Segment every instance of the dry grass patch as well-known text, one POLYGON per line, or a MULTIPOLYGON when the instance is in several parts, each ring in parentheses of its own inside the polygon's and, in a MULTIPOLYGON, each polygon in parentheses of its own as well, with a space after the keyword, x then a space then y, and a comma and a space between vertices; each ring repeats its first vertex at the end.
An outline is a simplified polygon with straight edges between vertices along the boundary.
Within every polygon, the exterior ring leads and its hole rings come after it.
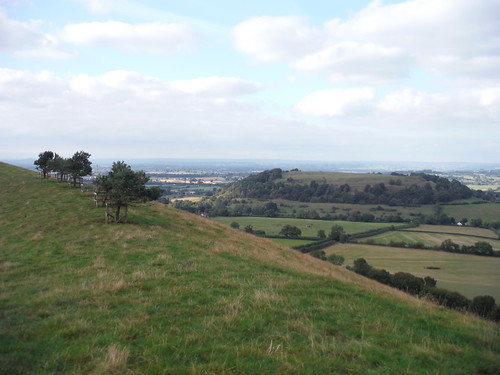
POLYGON ((122 348, 115 344, 111 344, 108 348, 107 352, 101 363, 97 369, 96 374, 121 374, 127 371, 127 363, 129 356, 129 350, 126 348, 122 348))

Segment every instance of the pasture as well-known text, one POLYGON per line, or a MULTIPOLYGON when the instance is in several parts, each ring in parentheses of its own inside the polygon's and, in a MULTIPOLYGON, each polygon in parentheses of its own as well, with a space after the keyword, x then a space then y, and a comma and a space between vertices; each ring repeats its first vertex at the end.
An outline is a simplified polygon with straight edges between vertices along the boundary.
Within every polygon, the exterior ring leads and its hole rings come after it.
POLYGON ((490 243, 494 250, 500 250, 500 240, 492 239, 487 239, 480 237, 467 236, 456 234, 456 235, 444 233, 437 233, 414 231, 409 231, 404 230, 400 231, 392 231, 383 233, 379 235, 373 236, 362 240, 362 242, 366 242, 368 240, 373 240, 375 244, 388 244, 392 241, 399 242, 403 241, 407 243, 413 243, 420 242, 429 247, 437 247, 444 241, 448 239, 459 245, 471 246, 480 241, 484 241, 490 243))
POLYGON ((346 265, 351 265, 356 258, 364 258, 371 265, 377 268, 382 268, 392 273, 400 272, 408 272, 420 277, 430 276, 438 281, 437 286, 456 291, 470 298, 480 295, 492 295, 496 301, 500 301, 500 258, 487 257, 449 253, 445 252, 425 250, 406 249, 362 244, 338 244, 324 250, 328 254, 336 254, 344 256, 346 265), (425 267, 436 267, 440 269, 429 269, 425 267))
POLYGON ((217 217, 212 220, 228 225, 236 221, 242 229, 251 224, 254 230, 262 230, 266 232, 266 235, 278 235, 283 226, 288 224, 299 228, 302 232, 302 237, 316 237, 319 230, 324 230, 327 236, 333 225, 337 224, 342 226, 347 234, 353 234, 375 229, 388 227, 392 226, 397 227, 403 225, 399 223, 371 223, 359 222, 337 221, 331 221, 289 218, 275 218, 253 217, 217 217))
POLYGON ((443 212, 459 221, 466 217, 469 221, 475 218, 481 218, 485 222, 500 221, 500 203, 483 203, 481 204, 450 205, 443 205, 443 212))
POLYGON ((291 178, 295 183, 308 184, 312 181, 315 181, 319 183, 325 182, 329 184, 337 185, 348 184, 352 190, 357 189, 362 191, 367 184, 373 185, 383 183, 392 189, 399 189, 414 184, 423 185, 427 182, 421 176, 397 176, 369 173, 356 173, 334 172, 312 172, 291 171, 283 173, 283 178, 277 181, 287 181, 291 178), (392 181, 401 180, 401 185, 399 186, 390 184, 391 179, 392 181))
POLYGON ((498 239, 499 237, 495 232, 489 229, 464 226, 437 225, 421 225, 416 228, 406 229, 412 231, 430 232, 439 233, 449 233, 458 234, 477 237, 484 237, 494 239, 498 239))

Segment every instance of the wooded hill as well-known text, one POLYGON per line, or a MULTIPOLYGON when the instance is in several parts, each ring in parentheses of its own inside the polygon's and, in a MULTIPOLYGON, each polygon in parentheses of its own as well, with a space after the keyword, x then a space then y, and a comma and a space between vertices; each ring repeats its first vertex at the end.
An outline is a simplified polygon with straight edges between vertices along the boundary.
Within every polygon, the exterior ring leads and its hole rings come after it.
POLYGON ((373 374, 496 374, 500 364, 499 325, 442 308, 364 278, 344 269, 268 241, 178 210, 155 203, 138 204, 129 208, 129 224, 105 224, 104 209, 95 207, 92 197, 57 181, 41 179, 36 173, 0 163, 0 288, 0 374, 373 374))
POLYGON ((450 180, 438 176, 420 173, 408 176, 397 174, 387 175, 375 174, 329 173, 291 171, 285 172, 280 169, 271 169, 245 178, 227 187, 222 195, 229 198, 285 199, 293 201, 308 202, 369 204, 384 204, 394 206, 436 204, 474 197, 483 199, 489 196, 486 192, 473 191, 456 180, 450 180))

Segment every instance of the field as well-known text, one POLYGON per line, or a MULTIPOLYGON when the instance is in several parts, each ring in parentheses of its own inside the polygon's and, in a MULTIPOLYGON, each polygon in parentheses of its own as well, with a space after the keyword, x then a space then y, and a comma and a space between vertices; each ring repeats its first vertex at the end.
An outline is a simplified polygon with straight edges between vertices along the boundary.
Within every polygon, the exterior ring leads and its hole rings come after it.
POLYGON ((500 302, 500 258, 485 257, 470 255, 455 254, 437 251, 405 249, 361 244, 339 244, 324 250, 328 254, 333 253, 344 256, 346 265, 351 265, 356 258, 364 258, 372 266, 385 269, 391 273, 400 272, 408 272, 421 277, 430 276, 438 281, 437 286, 457 291, 470 298, 480 295, 490 295, 500 302), (438 267, 441 269, 429 269, 425 267, 438 267))
POLYGON ((340 374, 365 375, 497 374, 500 367, 499 324, 437 306, 359 276, 343 268, 203 218, 159 204, 135 204, 129 207, 129 224, 104 224, 104 209, 95 207, 91 197, 51 180, 42 180, 34 173, 0 163, 0 342, 0 375, 88 374, 133 375, 192 375, 213 374, 236 375, 340 374))
POLYGON ((500 203, 485 203, 483 204, 452 205, 443 205, 443 212, 459 221, 463 219, 463 218, 467 218, 469 221, 474 218, 481 218, 485 222, 496 221, 500 221, 500 203))
POLYGON ((483 228, 479 228, 463 226, 437 225, 420 225, 419 227, 408 229, 406 230, 413 231, 431 232, 444 233, 448 233, 459 234, 477 237, 484 237, 494 239, 498 239, 499 237, 496 233, 489 229, 483 228))
POLYGON ((448 239, 459 245, 471 246, 480 241, 484 241, 490 243, 494 250, 500 250, 500 240, 491 239, 487 239, 480 237, 457 235, 441 233, 421 232, 417 231, 415 232, 402 230, 404 231, 394 231, 382 233, 382 234, 363 239, 360 241, 365 242, 368 240, 372 240, 377 244, 388 244, 392 241, 399 242, 403 241, 407 243, 413 243, 420 242, 427 246, 432 247, 439 246, 444 241, 448 239))
POLYGON ((312 220, 304 219, 282 218, 243 217, 217 217, 212 220, 228 225, 233 222, 237 222, 242 230, 246 225, 252 225, 254 230, 262 230, 266 232, 266 235, 273 235, 277 236, 284 225, 292 225, 300 228, 304 237, 316 237, 318 230, 324 230, 327 236, 333 225, 337 224, 342 226, 347 234, 353 234, 363 232, 374 229, 389 227, 393 225, 396 227, 401 223, 367 223, 359 222, 337 221, 312 220))
POLYGON ((421 177, 417 176, 397 176, 369 173, 362 173, 314 172, 299 172, 292 171, 283 173, 282 179, 277 181, 286 181, 292 178, 294 182, 301 183, 309 183, 314 180, 319 183, 324 182, 335 185, 349 184, 352 190, 357 189, 362 191, 367 184, 375 185, 376 184, 383 183, 392 189, 399 189, 398 185, 391 185, 390 181, 400 180, 402 183, 401 188, 413 184, 422 185, 427 182, 421 177))

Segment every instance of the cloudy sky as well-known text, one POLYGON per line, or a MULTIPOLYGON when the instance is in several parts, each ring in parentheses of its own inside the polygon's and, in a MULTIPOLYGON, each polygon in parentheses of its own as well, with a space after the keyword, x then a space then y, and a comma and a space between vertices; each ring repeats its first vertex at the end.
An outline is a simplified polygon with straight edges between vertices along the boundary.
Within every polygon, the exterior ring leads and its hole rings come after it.
POLYGON ((351 161, 451 161, 500 162, 500 0, 410 0, 406 1, 322 0, 290 0, 235 2, 231 0, 0 0, 0 159, 33 158, 41 151, 52 150, 67 158, 80 149, 91 153, 93 158, 210 158, 351 161))

